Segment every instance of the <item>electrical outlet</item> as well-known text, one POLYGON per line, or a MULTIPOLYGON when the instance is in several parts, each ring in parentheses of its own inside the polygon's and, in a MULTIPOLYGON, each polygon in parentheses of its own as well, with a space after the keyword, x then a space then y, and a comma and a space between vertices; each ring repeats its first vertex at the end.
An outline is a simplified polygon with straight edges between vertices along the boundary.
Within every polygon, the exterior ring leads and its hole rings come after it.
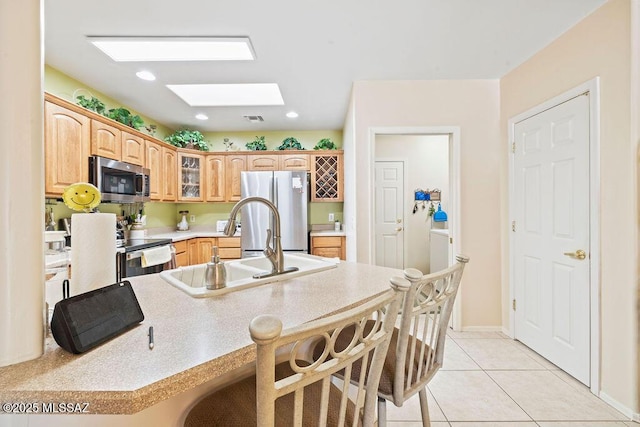
POLYGON ((194 215, 190 215, 190 222, 193 222, 191 223, 195 222, 196 218, 196 216, 194 215))
POLYGON ((329 222, 333 222, 335 220, 334 213, 329 213, 328 216, 328 220, 329 222))

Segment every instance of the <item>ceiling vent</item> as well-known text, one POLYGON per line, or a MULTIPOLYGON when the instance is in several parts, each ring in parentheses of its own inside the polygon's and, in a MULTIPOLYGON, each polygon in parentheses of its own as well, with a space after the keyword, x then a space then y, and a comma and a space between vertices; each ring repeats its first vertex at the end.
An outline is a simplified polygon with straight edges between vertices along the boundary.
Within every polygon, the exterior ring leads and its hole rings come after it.
POLYGON ((245 115, 244 118, 250 122, 256 123, 259 122, 263 122, 264 120, 262 116, 258 115, 245 115))

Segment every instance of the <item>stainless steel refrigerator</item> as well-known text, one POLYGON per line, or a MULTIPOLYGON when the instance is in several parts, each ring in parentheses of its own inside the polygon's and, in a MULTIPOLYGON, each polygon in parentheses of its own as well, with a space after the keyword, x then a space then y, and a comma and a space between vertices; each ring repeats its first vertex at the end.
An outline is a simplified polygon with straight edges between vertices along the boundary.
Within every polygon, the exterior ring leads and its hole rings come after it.
MULTIPOLYGON (((308 215, 309 189, 307 171, 242 171, 241 176, 241 194, 242 198, 255 196, 262 197, 269 200, 275 204, 280 214, 281 240, 283 251, 288 252, 308 252, 308 215)), ((266 245, 268 227, 272 230, 273 239, 275 235, 275 226, 273 216, 268 207, 260 203, 250 203, 241 209, 241 245, 243 258, 261 255, 266 245)), ((271 242, 272 248, 275 243, 271 242)))

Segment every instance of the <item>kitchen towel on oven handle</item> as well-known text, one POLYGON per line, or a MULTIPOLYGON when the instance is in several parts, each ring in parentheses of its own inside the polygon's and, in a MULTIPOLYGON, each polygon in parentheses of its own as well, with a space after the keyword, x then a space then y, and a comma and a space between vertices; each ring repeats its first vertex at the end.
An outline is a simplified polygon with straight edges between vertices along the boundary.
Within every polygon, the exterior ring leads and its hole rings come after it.
POLYGON ((171 252, 170 245, 164 245, 166 246, 155 247, 157 248, 146 249, 141 251, 141 266, 145 268, 167 263, 167 262, 171 261, 171 252))

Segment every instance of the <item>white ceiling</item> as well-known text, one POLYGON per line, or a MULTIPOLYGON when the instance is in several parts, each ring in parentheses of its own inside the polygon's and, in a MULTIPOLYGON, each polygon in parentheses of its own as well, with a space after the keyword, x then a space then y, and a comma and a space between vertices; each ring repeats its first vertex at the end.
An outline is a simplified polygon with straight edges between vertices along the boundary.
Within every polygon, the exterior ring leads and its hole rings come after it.
POLYGON ((326 130, 342 128, 353 81, 362 80, 488 79, 499 78, 523 62, 602 4, 605 0, 353 0, 306 1, 302 0, 226 0, 135 0, 88 1, 84 0, 45 0, 45 60, 47 64, 108 95, 135 110, 173 128, 187 126, 204 131, 269 130, 326 130), (257 61, 168 63, 116 63, 88 42, 86 36, 249 36, 257 56, 257 61), (206 83, 272 83, 279 83, 285 106, 191 108, 167 88, 165 84, 206 83), (134 74, 141 69, 148 69, 158 77, 154 82, 141 81, 134 74), (242 115, 262 115, 266 121, 258 124, 246 121, 242 115), (210 119, 206 123, 193 118, 197 112, 205 112, 210 119), (299 112, 299 119, 287 119, 285 113, 291 110, 299 112))

